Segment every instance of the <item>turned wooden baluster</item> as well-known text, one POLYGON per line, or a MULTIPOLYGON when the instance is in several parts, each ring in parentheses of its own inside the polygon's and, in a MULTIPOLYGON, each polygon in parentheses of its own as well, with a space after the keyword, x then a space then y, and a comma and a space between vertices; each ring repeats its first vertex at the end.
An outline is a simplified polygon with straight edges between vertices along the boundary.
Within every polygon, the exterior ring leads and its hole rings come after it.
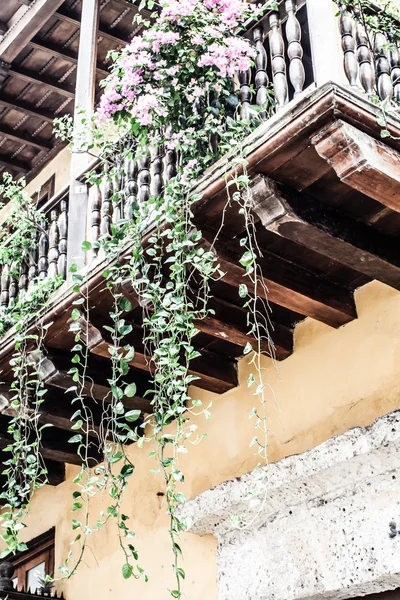
POLYGON ((149 199, 150 195, 150 167, 151 157, 149 151, 143 151, 139 158, 138 162, 139 166, 138 182, 139 188, 139 204, 144 204, 149 199))
POLYGON ((285 5, 288 16, 286 27, 286 34, 288 45, 287 51, 290 62, 289 73, 290 81, 294 89, 294 97, 298 96, 303 90, 305 82, 305 71, 303 63, 303 49, 301 44, 302 36, 301 26, 296 16, 297 8, 296 0, 287 0, 285 5))
MULTIPOLYGON (((101 220, 101 216, 102 198, 100 188, 97 184, 90 187, 89 194, 89 199, 91 214, 90 224, 91 228, 91 242, 98 242, 100 235, 101 220)), ((93 256, 97 256, 99 249, 96 245, 92 248, 93 256)))
POLYGON ((25 256, 22 261, 22 262, 20 266, 19 287, 19 296, 22 301, 25 296, 26 292, 28 288, 28 256, 25 256))
POLYGON ((50 215, 49 243, 48 262, 49 260, 48 272, 48 276, 53 279, 58 273, 59 245, 60 237, 58 221, 58 211, 56 208, 52 208, 50 215))
POLYGON ((122 218, 123 212, 123 207, 121 190, 123 185, 122 177, 118 176, 113 178, 112 185, 112 190, 113 202, 112 200, 113 207, 112 222, 115 224, 119 222, 122 218))
POLYGON ((348 10, 343 7, 340 12, 339 24, 342 41, 342 47, 344 54, 344 68, 346 76, 351 86, 358 89, 357 81, 358 69, 358 64, 356 56, 356 44, 354 34, 354 22, 352 16, 348 10))
POLYGON ((59 243, 58 250, 59 248, 58 267, 58 272, 65 280, 67 273, 67 249, 68 227, 68 202, 67 198, 61 200, 60 207, 60 213, 58 221, 59 239, 59 243))
POLYGON ((373 57, 370 45, 370 41, 365 29, 361 21, 362 16, 359 9, 355 8, 356 24, 355 28, 357 49, 357 58, 359 69, 360 81, 365 92, 370 95, 373 94, 375 85, 375 77, 373 65, 373 57))
POLYGON ((17 298, 18 294, 18 281, 17 277, 19 272, 19 266, 17 261, 13 261, 11 265, 10 275, 9 296, 9 301, 10 305, 14 304, 17 298))
POLYGON ((100 227, 101 236, 106 238, 110 236, 112 219, 113 211, 113 204, 111 199, 112 191, 112 184, 109 178, 108 169, 106 168, 104 177, 102 185, 102 200, 103 198, 101 213, 101 229, 100 227))
POLYGON ((398 48, 393 41, 393 45, 390 51, 391 78, 393 89, 393 96, 396 101, 400 103, 400 52, 398 48))
POLYGON ((137 161, 133 158, 126 157, 125 164, 126 200, 124 210, 124 215, 125 219, 132 219, 133 215, 133 205, 137 202, 138 186, 137 182, 138 172, 138 168, 137 161))
POLYGON ((36 280, 38 272, 37 270, 38 260, 38 246, 37 242, 38 238, 37 233, 34 235, 34 239, 32 243, 32 247, 29 253, 29 263, 28 278, 29 282, 28 286, 29 290, 34 284, 36 280))
MULTIPOLYGON (((253 31, 253 39, 256 51, 255 66, 255 77, 256 99, 256 104, 264 109, 267 105, 268 101, 268 87, 269 81, 267 73, 267 64, 268 62, 267 53, 264 46, 264 31, 262 25, 256 26, 253 31)), ((266 119, 268 114, 263 109, 260 114, 261 118, 266 119)))
MULTIPOLYGON (((175 149, 168 149, 168 145, 166 142, 165 163, 165 176, 167 184, 172 178, 176 176, 177 172, 177 155, 175 149)), ((170 136, 172 131, 172 130, 169 126, 167 129, 167 134, 166 136, 168 140, 170 136)))
POLYGON ((164 186, 163 175, 163 152, 161 146, 157 146, 155 150, 153 164, 152 193, 154 197, 160 197, 162 194, 164 186))
POLYGON ((240 112, 240 116, 241 120, 249 120, 251 117, 251 112, 250 108, 251 102, 251 90, 250 86, 251 80, 251 70, 239 72, 239 77, 240 89, 239 96, 241 108, 240 112))
POLYGON ((386 36, 382 33, 379 32, 375 34, 374 45, 375 60, 377 81, 378 94, 381 100, 391 100, 393 96, 393 87, 391 77, 391 70, 388 57, 386 36))
POLYGON ((281 31, 279 13, 275 12, 270 15, 269 23, 271 28, 270 35, 270 48, 272 72, 274 88, 274 94, 277 105, 277 110, 281 110, 288 102, 288 84, 287 79, 285 57, 284 58, 285 49, 284 42, 281 31))
POLYGON ((5 264, 4 263, 1 275, 0 286, 1 291, 0 296, 0 306, 3 308, 7 308, 9 304, 9 297, 10 275, 10 270, 9 265, 5 264))
POLYGON ((39 279, 44 279, 47 277, 48 269, 48 253, 49 245, 47 232, 43 229, 47 226, 44 220, 41 224, 43 230, 40 232, 39 239, 39 257, 38 261, 39 279))

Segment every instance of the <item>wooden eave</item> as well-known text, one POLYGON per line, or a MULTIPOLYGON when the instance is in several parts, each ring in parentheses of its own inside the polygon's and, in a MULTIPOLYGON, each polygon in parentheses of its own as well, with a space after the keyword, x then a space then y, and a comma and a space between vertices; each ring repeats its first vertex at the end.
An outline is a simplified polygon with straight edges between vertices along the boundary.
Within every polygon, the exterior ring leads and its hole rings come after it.
MULTIPOLYGON (((276 347, 276 360, 289 358, 293 348, 293 325, 308 316, 333 327, 340 327, 357 317, 353 296, 354 290, 375 278, 400 290, 400 259, 396 244, 400 233, 400 207, 395 198, 400 198, 400 168, 396 170, 396 162, 400 157, 400 122, 388 115, 388 127, 395 138, 380 140, 379 109, 361 96, 338 85, 329 83, 320 88, 309 90, 278 114, 260 126, 244 143, 253 194, 253 214, 262 256, 259 261, 265 288, 261 293, 271 305, 271 335, 276 347)), ((191 364, 191 372, 201 378, 196 384, 212 392, 222 393, 237 386, 236 360, 242 355, 247 340, 245 315, 238 296, 238 288, 241 283, 249 284, 239 260, 241 253, 240 239, 244 232, 243 221, 234 206, 227 205, 226 178, 231 171, 235 155, 226 156, 206 172, 195 189, 201 196, 194 207, 194 221, 203 234, 202 244, 209 250, 212 243, 224 275, 213 287, 215 315, 198 324, 200 332, 194 341, 202 355, 191 364), (225 207, 224 218, 225 226, 217 242, 213 243, 225 207)), ((65 283, 31 322, 28 330, 34 332, 39 318, 42 325, 50 324, 46 338, 47 359, 43 380, 50 394, 43 418, 55 426, 55 433, 44 440, 46 459, 62 462, 75 462, 65 443, 71 409, 63 400, 71 382, 68 371, 72 341, 68 328, 71 311, 79 296, 70 284, 65 283)), ((91 370, 98 375, 92 393, 94 400, 107 396, 107 378, 104 374, 109 363, 109 340, 104 329, 112 302, 101 275, 109 263, 104 260, 85 268, 83 287, 89 296, 91 308, 88 326, 91 370)), ((152 411, 149 399, 144 395, 152 364, 144 349, 142 325, 142 302, 126 284, 122 289, 134 307, 125 319, 134 326, 130 339, 136 350, 129 375, 138 385, 137 397, 123 400, 130 409, 136 407, 144 413, 152 411)), ((6 382, 11 380, 9 362, 14 350, 14 331, 10 330, 0 342, 0 369, 6 382)), ((119 263, 129 260, 130 245, 119 255, 119 263)), ((151 225, 143 237, 143 246, 147 245, 153 229, 151 225)), ((271 357, 271 346, 266 340, 262 350, 271 357)), ((0 423, 10 416, 3 412, 0 423)))
MULTIPOLYGON (((0 10, 0 36, 0 177, 7 170, 17 177, 24 175, 27 181, 32 180, 38 173, 65 145, 54 137, 52 123, 56 117, 73 114, 76 82, 76 72, 80 35, 81 3, 68 0, 37 0, 32 3, 22 3, 18 0, 8 0, 7 5, 1 4, 0 10)), ((111 50, 122 48, 134 34, 142 30, 142 25, 132 23, 134 14, 138 11, 136 4, 125 0, 115 0, 101 4, 98 31, 96 89, 96 98, 100 95, 99 82, 108 75, 107 53, 111 50)))

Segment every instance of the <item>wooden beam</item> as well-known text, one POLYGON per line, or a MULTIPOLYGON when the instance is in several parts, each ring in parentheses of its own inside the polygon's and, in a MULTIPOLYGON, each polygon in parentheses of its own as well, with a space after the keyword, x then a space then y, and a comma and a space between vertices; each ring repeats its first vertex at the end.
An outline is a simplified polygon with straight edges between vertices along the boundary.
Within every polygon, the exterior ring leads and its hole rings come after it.
POLYGON ((40 108, 37 108, 23 101, 17 100, 8 96, 1 94, 0 97, 0 105, 13 110, 17 110, 31 117, 37 118, 52 123, 55 116, 50 113, 50 112, 40 108))
MULTIPOLYGON (((80 466, 82 462, 81 458, 75 453, 76 445, 68 443, 72 434, 59 429, 53 428, 46 428, 42 433, 42 443, 40 449, 41 454, 45 460, 52 460, 56 462, 68 463, 80 466)), ((14 440, 8 432, 8 427, 10 418, 0 414, 0 448, 5 448, 14 440)), ((91 456, 95 462, 99 462, 101 458, 98 451, 93 444, 90 450, 91 456)))
POLYGON ((323 129, 317 134, 311 140, 318 153, 335 171, 340 180, 349 186, 374 199, 395 211, 400 212, 400 153, 384 143, 375 139, 351 125, 340 120, 338 120, 323 129))
POLYGON ((37 0, 31 5, 29 4, 25 12, 22 16, 18 13, 15 17, 15 23, 12 18, 9 23, 10 29, 7 34, 0 43, 0 56, 2 60, 11 63, 23 49, 27 43, 42 27, 50 17, 54 11, 58 9, 64 0, 37 0))
MULTIPOLYGON (((77 410, 77 406, 72 401, 77 397, 71 393, 67 394, 57 388, 47 388, 46 393, 43 398, 43 402, 39 411, 39 422, 43 424, 49 424, 60 429, 70 431, 74 422, 70 420, 72 415, 77 410)), ((5 415, 11 417, 15 417, 15 411, 11 406, 12 399, 15 397, 15 392, 7 385, 3 384, 0 388, 0 412, 5 415)), ((89 433, 90 437, 96 437, 99 432, 99 425, 101 420, 102 408, 90 398, 86 398, 85 402, 93 417, 93 426, 89 433)))
MULTIPOLYGON (((223 340, 244 348, 250 342, 255 349, 258 343, 254 336, 248 334, 249 328, 247 321, 247 311, 242 308, 214 297, 210 304, 211 308, 216 312, 216 317, 210 316, 195 322, 196 328, 201 332, 211 336, 216 339, 223 340)), ((275 356, 277 360, 283 360, 291 354, 293 347, 293 331, 289 328, 282 325, 270 321, 271 336, 275 347, 275 356)), ((137 296, 128 282, 124 282, 121 287, 131 302, 134 307, 144 304, 137 296)), ((271 353, 271 346, 270 341, 266 339, 261 339, 260 346, 261 351, 268 355, 271 353)), ((153 308, 147 302, 146 309, 151 312, 153 308)))
POLYGON ((3 35, 7 32, 8 28, 8 26, 6 22, 0 21, 0 36, 3 35))
MULTIPOLYGON (((258 296, 301 314, 310 317, 334 327, 338 327, 356 318, 356 311, 352 292, 326 279, 280 257, 267 252, 262 249, 263 256, 257 259, 261 271, 258 288, 258 296)), ((238 287, 242 284, 246 284, 250 292, 254 293, 254 286, 246 275, 245 269, 240 265, 240 258, 243 252, 239 244, 221 237, 214 245, 220 268, 225 275, 221 279, 230 285, 238 287)), ((208 233, 203 230, 204 246, 209 250, 214 239, 213 233, 207 240, 208 233)))
MULTIPOLYGON (((128 36, 114 29, 111 30, 99 24, 98 32, 98 36, 108 40, 117 45, 117 46, 126 45, 130 42, 129 36, 128 36)), ((59 8, 54 14, 54 17, 58 18, 61 21, 67 22, 76 26, 77 27, 81 27, 81 18, 80 14, 74 11, 70 11, 63 8, 59 8)))
POLYGON ((31 166, 27 164, 14 159, 4 157, 0 155, 0 167, 4 167, 6 169, 10 169, 25 173, 29 171, 31 166))
MULTIPOLYGON (((61 59, 64 59, 76 65, 78 61, 78 53, 68 49, 60 47, 56 44, 43 40, 38 37, 34 37, 29 43, 29 47, 30 46, 36 50, 41 51, 61 59)), ((97 63, 96 68, 97 73, 106 77, 109 75, 109 71, 105 68, 99 63, 97 63)))
MULTIPOLYGON (((44 355, 35 351, 30 354, 32 359, 38 367, 41 380, 49 386, 66 390, 76 385, 69 371, 72 365, 70 352, 64 352, 51 349, 48 356, 44 357, 44 355)), ((84 392, 88 397, 101 402, 111 402, 111 390, 108 381, 111 377, 111 366, 109 360, 103 360, 100 358, 92 357, 88 365, 86 372, 86 379, 84 385, 84 392)), ((152 413, 151 401, 140 396, 151 387, 148 378, 144 378, 139 374, 131 372, 124 378, 126 383, 135 383, 137 387, 137 391, 138 395, 132 398, 123 398, 122 401, 127 410, 138 409, 147 413, 152 413)))
MULTIPOLYGON (((223 357, 207 351, 201 350, 202 356, 195 358, 191 363, 189 373, 190 374, 200 378, 193 384, 199 387, 215 393, 223 393, 237 386, 238 384, 236 366, 235 361, 230 360, 223 357)), ((154 371, 154 365, 144 346, 143 339, 143 331, 140 326, 127 321, 133 328, 132 332, 126 337, 128 343, 134 346, 135 350, 135 355, 133 359, 130 363, 135 368, 148 373, 154 371)), ((110 359, 109 348, 112 343, 110 335, 103 327, 105 323, 104 319, 98 320, 94 320, 91 316, 91 324, 92 338, 89 344, 90 349, 93 354, 110 359)))
POLYGON ((39 150, 43 151, 47 151, 51 149, 51 145, 43 141, 38 140, 31 136, 26 134, 20 133, 16 130, 12 130, 1 124, 0 127, 0 135, 7 138, 20 144, 24 144, 29 145, 39 150))
POLYGON ((372 228, 356 222, 335 210, 309 197, 302 197, 286 190, 284 196, 272 180, 258 175, 253 184, 254 211, 260 219, 265 228, 283 238, 288 239, 379 281, 400 289, 400 256, 397 239, 385 235, 372 228))
POLYGON ((32 0, 16 0, 18 3, 23 5, 28 6, 31 4, 32 0))
POLYGON ((39 85, 43 87, 44 86, 61 95, 68 98, 74 98, 75 93, 73 89, 61 84, 54 80, 47 77, 42 76, 35 72, 15 66, 14 66, 9 70, 9 74, 27 82, 39 85))

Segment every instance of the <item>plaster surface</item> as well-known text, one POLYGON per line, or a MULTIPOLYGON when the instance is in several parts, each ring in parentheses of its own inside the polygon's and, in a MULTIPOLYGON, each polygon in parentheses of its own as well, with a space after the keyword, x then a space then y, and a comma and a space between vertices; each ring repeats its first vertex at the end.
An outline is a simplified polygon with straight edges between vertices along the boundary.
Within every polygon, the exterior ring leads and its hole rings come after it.
POLYGON ((300 455, 288 457, 268 467, 268 478, 261 478, 257 471, 220 485, 199 495, 185 506, 184 515, 193 522, 191 532, 202 535, 213 533, 218 539, 217 569, 220 600, 338 600, 370 594, 400 587, 400 533, 391 538, 389 523, 395 520, 400 527, 400 409, 379 419, 370 427, 352 429, 300 455), (232 515, 240 515, 243 525, 237 528, 232 527, 232 515))

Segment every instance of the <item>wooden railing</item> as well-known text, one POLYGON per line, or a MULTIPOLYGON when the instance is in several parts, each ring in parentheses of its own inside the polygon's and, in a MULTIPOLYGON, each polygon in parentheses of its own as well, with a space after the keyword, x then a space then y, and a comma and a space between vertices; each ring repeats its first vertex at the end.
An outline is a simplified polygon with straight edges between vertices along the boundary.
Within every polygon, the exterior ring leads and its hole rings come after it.
MULTIPOLYGON (((292 101, 300 97, 304 91, 312 86, 319 86, 328 81, 349 85, 354 91, 400 102, 400 56, 398 48, 391 44, 383 32, 372 33, 367 31, 359 13, 342 10, 338 16, 338 4, 329 0, 281 0, 278 11, 270 11, 257 23, 249 23, 246 37, 253 43, 257 53, 254 67, 247 72, 239 73, 235 81, 239 91, 239 107, 236 114, 238 119, 259 118, 266 121, 276 112, 282 111, 292 101)), ((84 256, 81 249, 83 228, 75 238, 71 227, 69 255, 67 257, 68 223, 68 202, 72 209, 77 206, 75 194, 85 194, 86 208, 79 208, 74 220, 87 219, 86 236, 93 243, 110 233, 111 224, 122 218, 130 219, 133 203, 143 204, 152 196, 160 195, 165 185, 177 172, 179 157, 175 150, 161 147, 140 155, 137 160, 127 159, 121 167, 121 175, 114 182, 105 178, 102 184, 87 186, 84 173, 78 176, 72 185, 63 189, 43 207, 46 223, 45 231, 38 234, 37 245, 18 270, 14 264, 0 266, 0 311, 10 306, 39 280, 53 277, 58 274, 65 278, 69 264, 81 255, 81 266, 99 255, 95 246, 91 256, 84 256), (119 191, 117 203, 112 199, 119 191)), ((218 140, 210 140, 211 145, 218 140)))
POLYGON ((0 272, 0 311, 12 306, 18 298, 22 300, 28 290, 32 288, 36 282, 60 275, 65 279, 67 270, 68 208, 68 187, 62 190, 45 204, 42 208, 43 216, 42 229, 37 232, 36 238, 37 242, 19 266, 16 261, 2 266, 0 272))
MULTIPOLYGON (((339 20, 339 26, 342 42, 344 69, 349 85, 356 90, 362 90, 370 96, 375 95, 381 100, 400 102, 400 52, 395 40, 390 38, 384 31, 372 31, 357 8, 352 11, 341 9, 339 20)), ((378 6, 374 11, 379 20, 380 10, 378 6)), ((400 21, 397 27, 400 31, 400 21)))

